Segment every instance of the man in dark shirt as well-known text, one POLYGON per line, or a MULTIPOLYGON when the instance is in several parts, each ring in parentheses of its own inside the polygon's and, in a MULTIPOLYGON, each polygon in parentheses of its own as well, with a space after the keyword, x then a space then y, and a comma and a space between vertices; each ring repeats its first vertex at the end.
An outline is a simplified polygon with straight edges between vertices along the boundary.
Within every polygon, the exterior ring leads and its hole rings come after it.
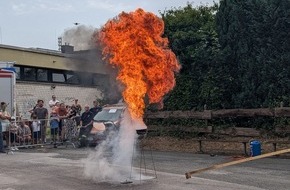
POLYGON ((93 123, 93 119, 94 115, 90 110, 89 106, 87 104, 85 107, 85 111, 82 113, 80 123, 81 126, 79 136, 80 142, 80 146, 78 147, 83 147, 87 146, 87 138, 93 126, 92 123, 93 123))
POLYGON ((38 106, 33 110, 33 115, 34 113, 37 117, 39 121, 40 119, 41 123, 41 135, 42 143, 45 143, 46 141, 46 130, 48 114, 48 110, 47 109, 43 107, 44 101, 42 100, 38 100, 37 103, 38 106))
POLYGON ((99 103, 98 101, 93 101, 94 108, 93 106, 90 110, 94 115, 94 116, 99 112, 103 109, 102 108, 99 103))

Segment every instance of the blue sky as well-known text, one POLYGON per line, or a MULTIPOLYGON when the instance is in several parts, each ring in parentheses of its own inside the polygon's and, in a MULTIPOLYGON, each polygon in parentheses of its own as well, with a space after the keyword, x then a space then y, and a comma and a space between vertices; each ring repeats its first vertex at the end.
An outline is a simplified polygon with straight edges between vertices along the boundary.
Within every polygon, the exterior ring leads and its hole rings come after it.
POLYGON ((52 49, 56 50, 58 49, 57 38, 63 34, 66 30, 74 29, 76 22, 92 28, 100 28, 107 20, 116 16, 122 11, 129 12, 141 8, 147 11, 152 12, 159 16, 158 11, 163 11, 172 7, 185 7, 188 1, 194 5, 207 4, 213 4, 213 0, 0 0, 0 43, 2 44, 30 48, 28 47, 52 49))

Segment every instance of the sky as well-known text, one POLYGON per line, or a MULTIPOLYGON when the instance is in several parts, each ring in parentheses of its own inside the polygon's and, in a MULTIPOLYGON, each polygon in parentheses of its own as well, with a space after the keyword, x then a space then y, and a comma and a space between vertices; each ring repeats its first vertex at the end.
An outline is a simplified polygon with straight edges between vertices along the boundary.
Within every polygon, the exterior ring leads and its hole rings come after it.
POLYGON ((54 50, 58 50, 58 37, 60 37, 67 31, 79 26, 73 25, 76 23, 91 28, 101 28, 108 20, 113 18, 123 11, 127 12, 131 12, 141 7, 144 11, 152 12, 158 16, 160 16, 159 11, 163 12, 164 10, 181 7, 185 7, 189 3, 193 4, 194 6, 201 5, 213 4, 213 0, 0 0, 0 44, 29 48, 41 48, 54 50))

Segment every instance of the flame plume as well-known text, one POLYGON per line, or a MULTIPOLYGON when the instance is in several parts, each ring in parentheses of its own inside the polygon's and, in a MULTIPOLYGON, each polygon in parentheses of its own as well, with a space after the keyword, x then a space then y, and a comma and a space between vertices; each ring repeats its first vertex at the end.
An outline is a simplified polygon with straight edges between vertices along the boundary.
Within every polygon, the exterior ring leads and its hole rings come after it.
POLYGON ((175 83, 174 72, 178 72, 180 67, 175 55, 168 47, 168 38, 161 38, 164 31, 164 24, 162 20, 152 13, 145 12, 141 9, 138 9, 134 12, 127 13, 123 12, 113 19, 108 21, 104 26, 97 37, 103 47, 103 53, 104 57, 109 59, 109 63, 119 68, 119 71, 117 79, 123 83, 125 88, 122 94, 125 101, 128 105, 130 113, 133 118, 142 118, 145 106, 144 99, 145 95, 147 94, 150 103, 162 103, 162 97, 174 87, 175 83))

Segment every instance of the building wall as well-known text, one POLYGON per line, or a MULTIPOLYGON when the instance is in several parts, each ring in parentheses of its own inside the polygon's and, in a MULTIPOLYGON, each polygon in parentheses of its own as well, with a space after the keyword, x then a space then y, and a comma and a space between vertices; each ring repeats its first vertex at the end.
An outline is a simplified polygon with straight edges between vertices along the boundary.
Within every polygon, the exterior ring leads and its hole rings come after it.
POLYGON ((15 64, 31 66, 32 65, 38 67, 53 68, 57 68, 64 69, 65 67, 65 58, 64 54, 59 53, 55 53, 43 52, 31 49, 25 48, 16 47, 12 46, 0 45, 0 57, 1 61, 14 61, 17 63, 15 64))
POLYGON ((26 80, 20 79, 16 81, 15 92, 15 98, 17 107, 16 109, 20 116, 27 118, 29 118, 31 114, 27 111, 34 107, 38 99, 44 100, 45 107, 49 108, 48 103, 54 93, 58 100, 69 105, 73 104, 75 98, 79 99, 79 102, 83 107, 86 103, 92 106, 92 102, 97 99, 103 99, 102 91, 110 85, 106 76, 110 74, 106 65, 102 60, 102 57, 100 51, 94 50, 75 52, 72 54, 63 54, 63 53, 51 50, 47 50, 36 48, 24 48, 0 44, 0 61, 4 61, 15 62, 16 66, 20 67, 31 67, 66 71, 70 71, 82 73, 86 73, 98 76, 96 80, 98 83, 85 86, 79 86, 84 84, 55 83, 55 82, 48 83, 49 81, 26 80))
POLYGON ((59 101, 63 102, 67 105, 72 105, 74 102, 74 98, 78 99, 83 108, 85 104, 89 104, 91 108, 93 105, 93 101, 97 99, 102 99, 102 92, 94 87, 70 86, 65 85, 61 84, 46 84, 29 82, 17 82, 15 92, 18 111, 20 116, 24 118, 29 118, 31 114, 27 111, 34 107, 38 99, 44 100, 44 106, 49 109, 48 103, 54 93, 59 101))
POLYGON ((97 73, 102 74, 106 74, 108 73, 106 65, 102 62, 101 55, 95 50, 77 52, 73 54, 64 54, 60 52, 49 50, 42 50, 30 48, 24 48, 12 46, 4 45, 0 44, 0 61, 14 62, 18 65, 26 66, 30 66, 42 68, 51 68, 65 70, 76 70, 84 72, 97 73))

